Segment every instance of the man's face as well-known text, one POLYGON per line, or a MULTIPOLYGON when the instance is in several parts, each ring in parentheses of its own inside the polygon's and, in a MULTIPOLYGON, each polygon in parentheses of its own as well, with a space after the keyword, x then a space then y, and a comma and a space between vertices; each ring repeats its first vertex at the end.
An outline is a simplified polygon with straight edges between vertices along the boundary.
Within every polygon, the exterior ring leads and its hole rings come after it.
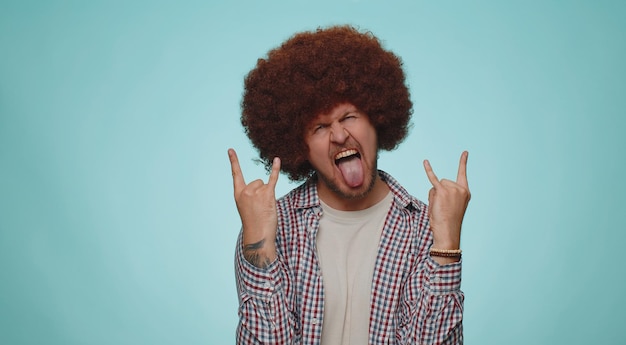
POLYGON ((305 141, 309 150, 309 161, 317 173, 319 178, 318 189, 321 195, 325 192, 331 192, 333 197, 346 200, 355 199, 363 199, 373 188, 377 178, 377 139, 376 132, 367 115, 362 113, 353 105, 349 103, 343 103, 334 107, 329 113, 320 115, 310 123, 305 132, 305 141))

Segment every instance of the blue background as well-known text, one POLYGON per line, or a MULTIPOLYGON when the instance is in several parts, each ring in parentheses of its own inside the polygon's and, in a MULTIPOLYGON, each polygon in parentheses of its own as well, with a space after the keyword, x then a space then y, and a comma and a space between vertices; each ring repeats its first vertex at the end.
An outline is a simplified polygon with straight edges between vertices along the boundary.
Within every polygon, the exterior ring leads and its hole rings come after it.
MULTIPOLYGON (((381 155, 380 167, 392 174, 414 195, 426 200, 429 184, 420 162, 427 157, 440 177, 455 178, 459 154, 469 149, 469 180, 473 195, 463 229, 466 344, 626 344, 623 311, 626 307, 624 258, 626 186, 624 175, 626 107, 626 3, 622 1, 299 1, 174 1, 170 2, 4 1, 0 4, 0 344, 233 344, 237 313, 232 254, 240 223, 233 200, 227 147, 237 148, 246 178, 267 178, 264 169, 251 161, 257 155, 242 131, 239 120, 243 78, 261 56, 295 32, 333 24, 349 23, 373 32, 404 61, 415 107, 413 132, 398 150, 381 155)), ((282 175, 276 193, 282 195, 295 186, 282 175)))

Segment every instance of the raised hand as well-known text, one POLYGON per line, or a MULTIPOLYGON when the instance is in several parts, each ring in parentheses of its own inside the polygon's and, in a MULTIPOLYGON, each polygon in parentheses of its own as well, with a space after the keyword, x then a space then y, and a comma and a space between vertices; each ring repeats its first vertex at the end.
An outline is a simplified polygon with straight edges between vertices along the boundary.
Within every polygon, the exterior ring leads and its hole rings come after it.
POLYGON ((458 249, 460 245, 460 238, 462 221, 471 196, 468 185, 466 169, 467 169, 468 152, 464 151, 461 156, 458 171, 456 182, 451 180, 443 179, 439 180, 435 174, 428 160, 424 160, 424 167, 429 180, 433 186, 429 193, 429 203, 430 223, 433 234, 433 247, 440 249, 458 249))
POLYGON ((258 179, 246 184, 242 173, 236 153, 233 149, 229 149, 228 153, 231 165, 234 189, 234 197, 242 223, 243 233, 243 254, 247 261, 256 266, 262 268, 266 267, 275 260, 276 256, 275 242, 277 225, 277 215, 275 193, 275 187, 279 176, 280 166, 280 161, 278 157, 274 158, 271 172, 267 184, 258 179))

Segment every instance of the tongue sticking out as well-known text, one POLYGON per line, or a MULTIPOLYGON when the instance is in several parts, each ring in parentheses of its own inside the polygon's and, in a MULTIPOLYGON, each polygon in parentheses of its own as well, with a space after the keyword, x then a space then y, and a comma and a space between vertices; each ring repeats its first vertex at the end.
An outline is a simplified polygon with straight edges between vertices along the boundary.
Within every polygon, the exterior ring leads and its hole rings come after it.
POLYGON ((342 159, 337 163, 337 165, 342 174, 345 181, 350 187, 356 187, 360 186, 363 182, 363 171, 360 158, 353 156, 348 158, 342 159))

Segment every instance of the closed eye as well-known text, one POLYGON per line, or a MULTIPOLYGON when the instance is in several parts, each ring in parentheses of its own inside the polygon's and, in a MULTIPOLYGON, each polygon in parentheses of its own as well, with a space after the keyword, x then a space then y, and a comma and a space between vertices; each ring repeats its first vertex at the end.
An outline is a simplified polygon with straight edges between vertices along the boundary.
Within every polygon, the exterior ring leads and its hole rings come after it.
POLYGON ((355 115, 348 115, 344 117, 341 120, 341 122, 349 121, 357 119, 357 116, 355 115))
POLYGON ((327 127, 327 125, 323 124, 318 124, 320 125, 316 125, 313 129, 314 134, 315 133, 327 127))

